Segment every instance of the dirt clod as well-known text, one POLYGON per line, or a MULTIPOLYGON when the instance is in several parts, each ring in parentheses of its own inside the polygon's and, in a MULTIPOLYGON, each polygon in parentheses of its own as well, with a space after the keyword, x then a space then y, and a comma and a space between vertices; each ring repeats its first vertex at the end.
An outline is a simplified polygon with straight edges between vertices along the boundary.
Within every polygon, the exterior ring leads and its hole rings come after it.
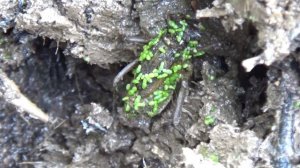
MULTIPOLYGON (((299 85, 300 81, 299 32, 299 0, 274 1, 270 0, 239 1, 227 0, 163 0, 143 1, 135 0, 113 1, 94 1, 80 0, 44 1, 40 0, 22 1, 1 0, 0 5, 0 67, 10 80, 14 81, 21 93, 48 116, 49 122, 44 123, 25 113, 17 106, 9 103, 4 94, 7 89, 0 90, 0 167, 63 167, 138 168, 143 167, 156 168, 241 167, 253 168, 258 167, 299 167, 300 107, 299 85), (121 98, 125 91, 125 85, 132 77, 132 73, 126 74, 117 88, 113 88, 113 79, 127 63, 137 58, 145 42, 147 42, 166 26, 166 20, 175 14, 193 18, 190 26, 201 31, 198 42, 205 54, 200 58, 192 58, 192 74, 186 87, 181 116, 177 124, 173 124, 174 113, 176 109, 177 87, 170 102, 160 114, 152 118, 146 116, 128 117, 124 111, 121 98)), ((0 88, 4 88, 3 78, 0 77, 0 88)))

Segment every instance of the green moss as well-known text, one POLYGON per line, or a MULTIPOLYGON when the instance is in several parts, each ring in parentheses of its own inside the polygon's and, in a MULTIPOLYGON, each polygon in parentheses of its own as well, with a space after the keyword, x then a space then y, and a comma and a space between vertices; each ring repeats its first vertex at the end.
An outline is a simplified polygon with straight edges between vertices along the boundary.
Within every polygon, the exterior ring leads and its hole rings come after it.
POLYGON ((159 46, 159 51, 164 54, 166 53, 166 50, 164 46, 160 47, 159 46))
MULTIPOLYGON (((134 78, 131 83, 126 85, 127 95, 123 99, 125 111, 131 116, 147 110, 145 113, 150 117, 156 116, 161 110, 163 104, 170 99, 171 95, 175 89, 178 81, 183 77, 182 73, 191 69, 190 61, 193 56, 200 56, 205 53, 197 50, 198 45, 198 41, 192 40, 188 42, 184 42, 185 32, 188 26, 187 22, 184 19, 178 22, 171 20, 167 20, 168 27, 159 31, 158 35, 151 40, 145 45, 144 45, 139 57, 140 64, 133 70, 134 78), (158 66, 149 71, 149 66, 152 65, 152 61, 157 58, 163 58, 170 55, 172 51, 173 57, 168 61, 173 61, 171 65, 168 63, 167 65, 172 67, 166 67, 165 59, 160 59, 162 60, 158 66), (170 40, 176 43, 176 41, 178 46, 183 46, 179 51, 173 48, 169 48, 170 43, 159 43, 164 35, 168 37, 174 37, 170 40), (158 86, 150 87, 155 81, 158 86), (149 61, 149 64, 142 64, 146 61, 149 61), (158 46, 158 44, 163 44, 162 46, 158 46), (157 90, 150 90, 154 88, 157 90), (145 67, 142 65, 148 65, 145 67), (145 73, 146 69, 148 73, 145 73), (143 93, 143 96, 139 95, 143 93)), ((208 117, 207 122, 211 122, 208 117)))
POLYGON ((214 124, 215 120, 216 119, 212 116, 210 115, 206 115, 208 116, 205 116, 204 120, 204 124, 208 126, 210 126, 214 124))
POLYGON ((204 55, 206 53, 203 51, 197 51, 194 55, 195 57, 199 57, 204 55))
POLYGON ((137 88, 138 87, 134 86, 129 90, 128 89, 128 94, 129 96, 133 96, 137 91, 137 88))
POLYGON ((168 29, 168 32, 173 35, 174 34, 176 33, 176 30, 172 29, 168 29))
POLYGON ((176 21, 170 20, 167 21, 169 26, 174 29, 178 29, 180 27, 174 22, 176 21))
POLYGON ((210 160, 216 163, 219 163, 219 156, 217 154, 213 153, 214 154, 210 154, 209 157, 210 160))
POLYGON ((166 30, 164 29, 160 31, 157 36, 150 41, 149 42, 149 43, 144 46, 143 45, 143 50, 140 55, 139 60, 140 62, 141 60, 141 62, 146 60, 149 61, 152 59, 153 55, 152 51, 151 50, 153 47, 154 46, 159 42, 161 38, 166 32, 166 30))
POLYGON ((125 103, 125 112, 129 112, 131 108, 129 104, 127 103, 125 103))
POLYGON ((122 101, 126 101, 129 100, 129 97, 127 96, 123 98, 122 101))
POLYGON ((135 74, 139 74, 141 71, 142 66, 141 65, 137 65, 139 66, 135 69, 135 74))
POLYGON ((126 85, 126 90, 128 91, 131 87, 131 85, 129 84, 126 85))

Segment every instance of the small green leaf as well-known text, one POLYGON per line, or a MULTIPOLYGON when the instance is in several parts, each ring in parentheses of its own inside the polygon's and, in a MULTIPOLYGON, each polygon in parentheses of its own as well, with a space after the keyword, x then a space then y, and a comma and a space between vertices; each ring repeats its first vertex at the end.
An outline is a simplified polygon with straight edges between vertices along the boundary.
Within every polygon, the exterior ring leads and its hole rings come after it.
POLYGON ((141 98, 141 96, 139 94, 136 98, 136 101, 139 102, 140 102, 141 98))
POLYGON ((155 102, 154 101, 150 101, 148 104, 151 106, 154 106, 155 102))
POLYGON ((139 73, 139 74, 136 78, 138 81, 143 78, 144 75, 141 73, 139 73))
POLYGON ((158 104, 154 104, 153 109, 153 115, 156 115, 158 110, 158 104))
POLYGON ((179 27, 174 21, 170 20, 167 21, 169 26, 174 29, 180 28, 179 27))
POLYGON ((126 90, 129 90, 131 86, 132 85, 128 84, 126 86, 126 90))
POLYGON ((178 32, 178 37, 179 35, 182 40, 184 33, 183 31, 182 31, 180 32, 178 32))
POLYGON ((189 41, 188 46, 192 48, 193 48, 197 47, 198 43, 198 41, 189 41))
POLYGON ((172 70, 168 69, 163 69, 162 72, 168 74, 168 75, 172 74, 172 70))
POLYGON ((206 53, 203 51, 198 51, 193 55, 196 57, 202 56, 206 53))
POLYGON ((154 98, 155 101, 160 100, 158 99, 162 98, 162 95, 160 93, 158 96, 157 94, 154 98))
POLYGON ((179 22, 182 26, 183 28, 187 27, 187 24, 185 20, 180 20, 179 22))
POLYGON ((153 39, 148 43, 149 48, 148 46, 148 50, 153 46, 155 45, 159 42, 160 38, 158 37, 157 37, 153 39))
POLYGON ((152 73, 154 73, 158 75, 159 71, 159 70, 155 68, 152 73))
POLYGON ((167 77, 169 75, 165 73, 160 75, 156 78, 158 79, 161 79, 167 77))
POLYGON ((142 69, 141 65, 138 65, 138 66, 135 71, 136 75, 137 74, 141 72, 141 67, 142 69))
POLYGON ((158 98, 157 102, 160 103, 166 100, 167 98, 168 97, 163 97, 159 99, 158 98))
POLYGON ((134 110, 137 111, 138 111, 139 108, 141 103, 140 100, 141 102, 141 97, 139 94, 134 101, 134 110))
POLYGON ((142 89, 146 89, 147 87, 147 80, 148 79, 144 78, 142 84, 142 89))
POLYGON ((145 107, 146 104, 143 102, 141 103, 139 103, 140 108, 141 107, 145 107))
POLYGON ((157 95, 158 95, 162 93, 163 92, 159 90, 155 90, 157 91, 153 91, 155 92, 152 94, 157 95))
POLYGON ((184 60, 189 60, 191 57, 190 52, 190 48, 188 47, 186 48, 185 48, 182 54, 184 60))
POLYGON ((150 59, 154 56, 153 55, 152 51, 148 51, 147 53, 146 60, 149 60, 147 61, 152 60, 150 59))
POLYGON ((134 110, 137 111, 139 110, 139 105, 138 104, 134 104, 134 110))
POLYGON ((165 63, 163 62, 161 62, 159 67, 158 71, 162 71, 164 68, 165 63))
POLYGON ((139 82, 139 80, 135 79, 131 82, 134 84, 138 84, 139 82))
POLYGON ((173 29, 168 29, 168 32, 171 34, 175 34, 176 31, 173 29))
POLYGON ((209 156, 210 160, 211 160, 216 163, 219 163, 219 156, 216 154, 210 154, 209 156))
POLYGON ((182 40, 181 36, 177 35, 176 38, 177 42, 179 42, 179 44, 182 40))
POLYGON ((149 61, 150 60, 152 60, 150 59, 154 56, 153 55, 152 51, 151 51, 147 49, 146 50, 144 45, 144 49, 141 53, 139 59, 140 61, 144 61, 145 59, 149 61))
POLYGON ((163 29, 159 31, 158 37, 161 38, 163 34, 164 35, 165 34, 167 30, 165 29, 163 29))
POLYGON ((162 46, 161 48, 160 46, 158 50, 162 53, 165 54, 166 52, 165 48, 162 46))
POLYGON ((177 53, 173 56, 176 58, 178 58, 180 55, 180 53, 177 53))
MULTIPOLYGON (((147 50, 151 49, 151 45, 144 45, 143 47, 143 51, 147 51, 147 50)), ((151 39, 150 43, 152 41, 151 39)))
POLYGON ((216 119, 212 116, 210 115, 206 115, 208 116, 205 116, 204 120, 204 124, 208 126, 210 126, 214 124, 215 120, 216 119))
POLYGON ((127 102, 125 106, 125 111, 128 112, 130 111, 130 106, 127 102))
POLYGON ((173 86, 169 86, 169 89, 175 90, 175 87, 173 86))
POLYGON ((172 68, 173 72, 175 73, 181 70, 182 69, 182 65, 177 64, 179 65, 174 65, 172 68))
POLYGON ((151 78, 157 77, 158 75, 158 73, 150 73, 149 76, 151 78))
POLYGON ((133 87, 128 91, 128 95, 130 96, 134 95, 137 91, 137 87, 135 86, 133 87))
POLYGON ((185 69, 189 67, 189 64, 185 63, 183 66, 184 70, 185 69))
POLYGON ((122 101, 126 101, 129 100, 129 97, 127 96, 123 98, 122 101))

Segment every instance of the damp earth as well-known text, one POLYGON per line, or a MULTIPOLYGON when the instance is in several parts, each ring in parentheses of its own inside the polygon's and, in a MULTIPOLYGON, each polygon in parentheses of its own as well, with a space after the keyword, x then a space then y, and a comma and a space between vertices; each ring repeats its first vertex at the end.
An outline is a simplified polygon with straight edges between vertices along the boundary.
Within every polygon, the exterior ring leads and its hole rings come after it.
POLYGON ((39 0, 23 1, 2 0, 0 14, 0 60, 1 74, 4 74, 17 85, 21 93, 45 113, 50 118, 45 122, 29 114, 23 109, 10 102, 5 93, 4 79, 0 78, 0 167, 58 167, 143 168, 198 168, 202 167, 223 168, 262 167, 266 168, 279 167, 300 167, 299 147, 300 101, 299 83, 300 79, 300 46, 300 19, 297 13, 300 9, 298 0, 289 0, 282 2, 274 2, 270 0, 261 0, 237 2, 232 0, 216 0, 167 0, 141 1, 135 0, 113 1, 43 1, 39 0), (126 85, 133 77, 132 73, 127 73, 115 88, 113 84, 114 79, 123 68, 136 59, 146 43, 167 25, 167 19, 173 14, 183 14, 193 18, 194 22, 202 31, 198 40, 206 54, 191 60, 192 72, 187 84, 178 124, 174 126, 173 122, 179 88, 175 89, 173 96, 164 109, 155 117, 144 116, 128 117, 124 111, 122 97, 126 91, 126 85))

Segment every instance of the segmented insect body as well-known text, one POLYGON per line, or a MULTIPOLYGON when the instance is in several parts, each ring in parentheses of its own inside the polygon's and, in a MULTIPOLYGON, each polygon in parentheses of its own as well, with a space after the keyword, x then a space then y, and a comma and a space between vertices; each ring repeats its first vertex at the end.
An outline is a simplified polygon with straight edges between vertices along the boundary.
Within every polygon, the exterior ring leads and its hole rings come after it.
POLYGON ((167 28, 161 30, 156 37, 155 37, 144 46, 142 51, 139 56, 139 63, 133 71, 134 77, 130 83, 126 85, 127 92, 125 97, 123 97, 124 109, 127 114, 132 115, 146 114, 151 117, 153 117, 161 113, 170 101, 175 90, 178 82, 184 78, 188 77, 192 68, 191 65, 191 60, 193 56, 202 56, 205 52, 197 50, 198 43, 196 40, 189 37, 189 26, 185 20, 168 20, 168 24, 167 28))

